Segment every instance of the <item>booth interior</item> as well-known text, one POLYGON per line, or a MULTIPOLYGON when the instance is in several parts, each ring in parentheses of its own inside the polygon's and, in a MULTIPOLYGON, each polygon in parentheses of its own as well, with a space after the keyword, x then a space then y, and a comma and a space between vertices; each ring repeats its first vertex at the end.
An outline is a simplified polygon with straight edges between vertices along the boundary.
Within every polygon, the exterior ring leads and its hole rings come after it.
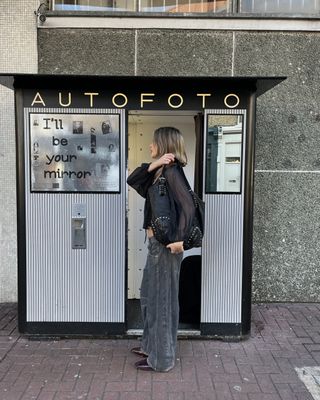
MULTIPOLYGON (((128 174, 143 162, 151 162, 149 146, 152 142, 154 132, 158 127, 170 126, 179 129, 183 136, 186 148, 188 163, 184 170, 191 187, 194 189, 194 178, 197 173, 198 180, 202 180, 202 170, 195 169, 196 135, 195 118, 203 118, 199 111, 155 111, 148 111, 135 110, 129 111, 128 122, 128 174)), ((128 285, 127 318, 128 329, 142 329, 142 322, 140 314, 140 288, 143 270, 147 255, 145 232, 142 228, 144 199, 129 187, 128 194, 128 285)), ((179 295, 180 309, 180 322, 179 329, 199 329, 200 323, 201 281, 201 248, 185 251, 181 267, 179 295)))

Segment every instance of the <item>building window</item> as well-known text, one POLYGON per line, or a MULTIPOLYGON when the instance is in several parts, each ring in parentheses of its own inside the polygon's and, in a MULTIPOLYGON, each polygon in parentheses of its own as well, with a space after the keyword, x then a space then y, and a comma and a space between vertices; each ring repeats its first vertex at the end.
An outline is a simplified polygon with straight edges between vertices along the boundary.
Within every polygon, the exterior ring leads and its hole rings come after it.
POLYGON ((319 14, 320 8, 319 4, 319 0, 240 0, 240 13, 257 13, 261 14, 268 13, 299 14, 319 14))
POLYGON ((178 13, 206 13, 231 12, 231 8, 232 0, 211 0, 207 1, 195 0, 53 0, 53 9, 58 10, 96 11, 120 11, 143 12, 155 12, 178 13))
POLYGON ((52 10, 63 11, 114 11, 137 12, 186 13, 212 13, 216 14, 221 13, 227 14, 236 13, 264 14, 269 13, 294 14, 319 14, 320 10, 319 0, 210 0, 206 1, 202 0, 51 0, 52 10))

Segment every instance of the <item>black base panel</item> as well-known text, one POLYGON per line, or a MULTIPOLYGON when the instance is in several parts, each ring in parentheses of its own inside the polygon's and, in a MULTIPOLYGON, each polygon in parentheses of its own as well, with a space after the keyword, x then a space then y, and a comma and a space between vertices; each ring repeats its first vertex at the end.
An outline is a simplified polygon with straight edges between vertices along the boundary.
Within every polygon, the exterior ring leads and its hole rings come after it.
POLYGON ((126 310, 127 320, 127 328, 130 329, 143 329, 143 325, 141 315, 140 300, 138 299, 129 299, 131 300, 127 300, 127 306, 126 310))
POLYGON ((201 323, 200 326, 201 337, 205 336, 209 338, 213 338, 220 339, 227 341, 237 341, 245 339, 250 335, 250 332, 243 332, 242 328, 242 324, 238 323, 201 323))
POLYGON ((125 323, 109 323, 87 322, 27 322, 24 326, 19 328, 21 333, 36 335, 79 335, 102 336, 106 336, 121 335, 125 334, 126 330, 125 323))
MULTIPOLYGON (((128 329, 143 329, 143 325, 141 315, 140 300, 135 299, 131 299, 127 301, 127 325, 128 329)), ((192 322, 195 318, 192 319, 193 315, 190 316, 190 321, 183 318, 181 320, 181 313, 180 316, 179 329, 186 330, 199 330, 199 324, 200 326, 199 320, 196 322, 192 322)))

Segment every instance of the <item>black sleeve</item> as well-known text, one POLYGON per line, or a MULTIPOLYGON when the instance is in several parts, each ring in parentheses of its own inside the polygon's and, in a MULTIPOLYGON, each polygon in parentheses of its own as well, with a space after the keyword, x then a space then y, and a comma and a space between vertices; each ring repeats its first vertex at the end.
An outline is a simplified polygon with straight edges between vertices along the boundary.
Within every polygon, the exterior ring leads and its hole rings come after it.
POLYGON ((144 198, 148 197, 147 196, 148 189, 151 185, 153 181, 156 170, 156 169, 150 172, 148 172, 148 168, 150 164, 146 163, 142 163, 140 167, 136 168, 129 176, 127 179, 127 183, 133 188, 144 198))
POLYGON ((170 192, 177 207, 178 224, 175 236, 174 241, 183 241, 187 239, 187 235, 191 228, 195 213, 195 208, 192 196, 187 187, 184 178, 179 170, 180 166, 174 165, 173 166, 166 168, 164 173, 169 187, 170 192))

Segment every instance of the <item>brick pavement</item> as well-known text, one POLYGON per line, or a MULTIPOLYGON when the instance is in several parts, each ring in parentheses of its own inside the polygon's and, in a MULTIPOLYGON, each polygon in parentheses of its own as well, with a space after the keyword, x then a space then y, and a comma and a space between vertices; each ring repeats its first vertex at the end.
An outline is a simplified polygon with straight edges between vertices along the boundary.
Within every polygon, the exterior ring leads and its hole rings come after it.
POLYGON ((139 343, 137 339, 101 340, 91 339, 31 340, 19 334, 16 327, 16 304, 0 304, 0 400, 57 400, 74 399, 107 400, 310 400, 314 399, 299 379, 294 367, 313 366, 320 366, 320 304, 305 304, 261 304, 253 306, 252 330, 250 340, 233 343, 214 340, 178 340, 179 346, 176 367, 168 373, 161 373, 137 371, 132 364, 139 359, 128 350, 139 343))

